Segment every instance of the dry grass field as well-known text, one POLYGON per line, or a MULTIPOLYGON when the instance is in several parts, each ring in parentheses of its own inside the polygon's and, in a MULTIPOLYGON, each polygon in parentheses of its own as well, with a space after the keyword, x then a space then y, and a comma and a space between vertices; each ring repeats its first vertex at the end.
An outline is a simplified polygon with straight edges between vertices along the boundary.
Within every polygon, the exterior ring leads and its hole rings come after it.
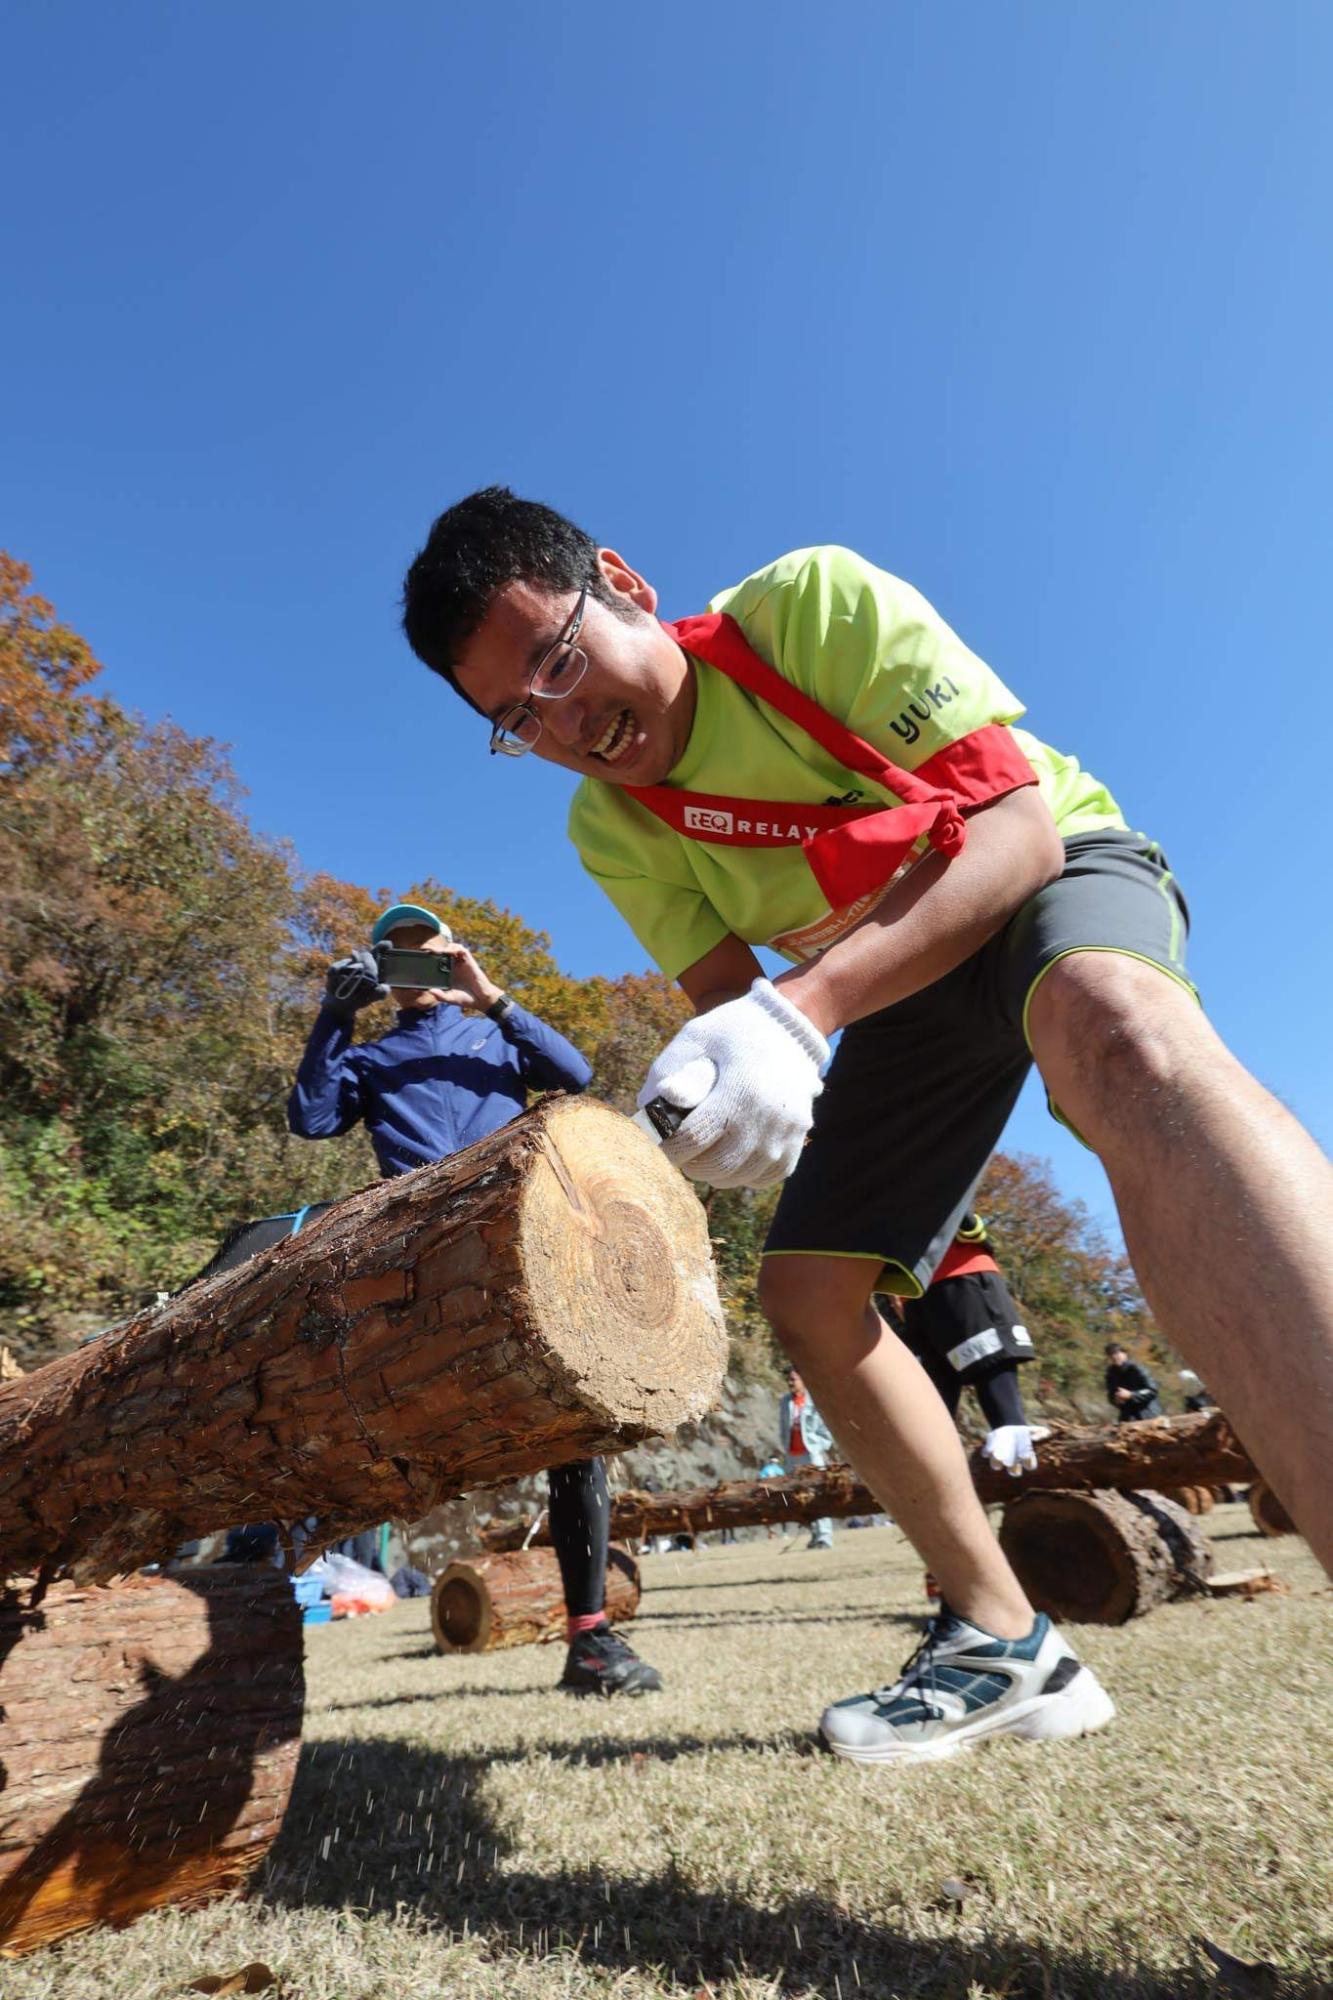
POLYGON ((885 1681, 917 1640, 920 1568, 894 1530, 840 1532, 831 1556, 772 1541, 649 1559, 637 1643, 669 1680, 663 1694, 622 1703, 577 1702, 557 1693, 558 1648, 444 1659, 432 1647, 424 1604, 308 1635, 309 1707, 294 1801, 277 1849, 250 1899, 187 1916, 161 1912, 120 1933, 102 1931, 0 1968, 2 2000, 167 2000, 203 1975, 265 1960, 287 2000, 399 2000, 399 1996, 467 1995, 480 2000, 764 2000, 920 1994, 932 2000, 1134 2000, 1200 1994, 1333 1996, 1328 1958, 1333 1900, 1333 1708, 1329 1593, 1302 1542, 1260 1542, 1239 1506, 1211 1516, 1221 1569, 1271 1561, 1293 1592, 1249 1602, 1181 1602, 1129 1627, 1074 1634, 1121 1705, 1120 1721, 1098 1737, 1053 1749, 1003 1742, 945 1765, 896 1774, 841 1765, 813 1750, 811 1728, 825 1699, 885 1681), (1199 1940, 1263 1970, 1213 1969, 1199 1940))

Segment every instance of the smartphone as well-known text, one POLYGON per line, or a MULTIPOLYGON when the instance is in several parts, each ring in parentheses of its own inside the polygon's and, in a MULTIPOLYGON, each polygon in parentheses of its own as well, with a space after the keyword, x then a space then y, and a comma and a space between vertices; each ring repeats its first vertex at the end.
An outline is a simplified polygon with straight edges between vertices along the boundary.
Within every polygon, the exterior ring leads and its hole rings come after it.
POLYGON ((386 942, 376 946, 374 952, 380 980, 391 987, 414 989, 447 988, 453 984, 452 951, 448 946, 442 952, 395 947, 386 942))

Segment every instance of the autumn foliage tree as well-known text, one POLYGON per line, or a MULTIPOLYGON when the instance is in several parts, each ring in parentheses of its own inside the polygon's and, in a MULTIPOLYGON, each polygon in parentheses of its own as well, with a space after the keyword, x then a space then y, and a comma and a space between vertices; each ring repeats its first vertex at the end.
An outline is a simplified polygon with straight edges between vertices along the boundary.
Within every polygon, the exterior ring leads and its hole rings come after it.
POLYGON ((90 709, 87 699, 78 698, 101 669, 86 641, 57 621, 52 605, 32 591, 31 569, 0 549, 0 772, 11 774, 52 756, 85 726, 90 709))

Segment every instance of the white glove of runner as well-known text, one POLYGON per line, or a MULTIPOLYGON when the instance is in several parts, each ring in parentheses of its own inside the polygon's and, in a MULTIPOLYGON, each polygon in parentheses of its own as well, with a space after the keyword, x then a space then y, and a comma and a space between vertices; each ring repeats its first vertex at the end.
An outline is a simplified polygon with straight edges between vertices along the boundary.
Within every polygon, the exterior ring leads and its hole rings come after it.
POLYGON ((994 1469, 1006 1471, 1013 1477, 1020 1477, 1023 1469, 1035 1469, 1037 1462, 1035 1447, 1036 1437, 1049 1434, 1045 1430, 1035 1433, 1028 1425, 1008 1425, 992 1429, 984 1440, 982 1448, 983 1457, 994 1469))
POLYGON ((814 1098, 823 1090, 819 1072, 829 1059, 830 1046, 811 1021, 765 978, 758 978, 746 995, 696 1018, 681 1030, 653 1063, 637 1102, 642 1107, 658 1097, 690 1113, 663 1146, 664 1155, 689 1175, 717 1187, 761 1187, 782 1181, 793 1171, 812 1121, 814 1098))

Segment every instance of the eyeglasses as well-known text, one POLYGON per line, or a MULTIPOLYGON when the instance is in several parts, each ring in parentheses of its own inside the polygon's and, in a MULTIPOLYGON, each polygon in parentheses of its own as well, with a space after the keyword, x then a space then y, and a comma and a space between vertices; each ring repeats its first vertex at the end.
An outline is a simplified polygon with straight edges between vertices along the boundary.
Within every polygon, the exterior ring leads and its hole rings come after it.
POLYGON ((490 752, 518 758, 533 748, 542 734, 543 722, 531 704, 533 700, 555 701, 568 695, 581 681, 589 665, 586 653, 576 643, 584 618, 589 587, 585 582, 573 612, 561 634, 543 654, 530 678, 527 701, 510 706, 495 722, 490 737, 490 752))

